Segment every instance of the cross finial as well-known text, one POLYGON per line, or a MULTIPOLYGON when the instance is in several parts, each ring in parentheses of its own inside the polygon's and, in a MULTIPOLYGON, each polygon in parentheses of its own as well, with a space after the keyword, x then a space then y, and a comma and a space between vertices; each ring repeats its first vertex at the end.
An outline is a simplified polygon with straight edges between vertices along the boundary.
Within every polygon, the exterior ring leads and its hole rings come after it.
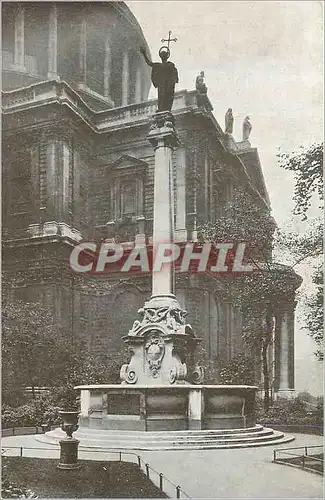
POLYGON ((171 42, 176 42, 177 40, 177 38, 171 38, 172 31, 169 31, 168 35, 168 39, 161 39, 161 41, 162 43, 167 42, 167 46, 169 50, 170 41, 171 42))

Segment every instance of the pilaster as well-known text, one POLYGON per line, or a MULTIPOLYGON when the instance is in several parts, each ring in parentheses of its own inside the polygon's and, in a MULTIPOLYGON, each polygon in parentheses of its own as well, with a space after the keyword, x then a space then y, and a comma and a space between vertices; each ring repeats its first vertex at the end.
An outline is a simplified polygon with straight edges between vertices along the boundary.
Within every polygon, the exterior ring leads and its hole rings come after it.
POLYGON ((57 17, 57 8, 56 4, 52 4, 50 9, 49 18, 49 28, 48 51, 48 79, 54 79, 58 78, 57 67, 57 62, 58 40, 57 17))
POLYGON ((106 97, 110 97, 110 90, 111 68, 112 64, 111 55, 110 41, 108 37, 105 41, 105 49, 104 70, 104 96, 106 97))
POLYGON ((25 11, 23 6, 19 4, 16 14, 15 19, 14 36, 15 40, 14 55, 14 62, 18 70, 24 71, 25 69, 24 41, 25 19, 25 11))
POLYGON ((135 95, 135 101, 136 103, 140 103, 142 100, 142 79, 141 70, 139 66, 136 71, 136 76, 135 95))
POLYGON ((87 84, 86 79, 86 69, 87 47, 87 25, 86 20, 84 17, 81 22, 80 29, 79 52, 79 70, 80 68, 79 82, 77 83, 87 84))
POLYGON ((124 54, 123 58, 122 75, 122 106, 126 106, 128 104, 129 96, 129 55, 127 50, 124 54))

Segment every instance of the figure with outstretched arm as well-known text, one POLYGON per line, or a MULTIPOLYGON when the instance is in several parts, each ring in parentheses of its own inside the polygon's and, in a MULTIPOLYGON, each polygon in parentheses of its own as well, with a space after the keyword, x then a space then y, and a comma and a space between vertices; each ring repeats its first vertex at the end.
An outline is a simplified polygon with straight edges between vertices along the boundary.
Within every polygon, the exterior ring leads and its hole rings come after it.
POLYGON ((151 79, 154 87, 158 89, 158 112, 167 111, 171 111, 174 98, 175 88, 175 84, 178 83, 178 71, 174 64, 168 60, 170 54, 169 47, 163 46, 159 51, 159 55, 161 59, 161 63, 150 61, 143 46, 140 50, 147 64, 152 68, 151 79))
POLYGON ((140 47, 140 51, 144 58, 147 64, 152 67, 154 63, 149 59, 146 53, 146 51, 144 47, 140 47))

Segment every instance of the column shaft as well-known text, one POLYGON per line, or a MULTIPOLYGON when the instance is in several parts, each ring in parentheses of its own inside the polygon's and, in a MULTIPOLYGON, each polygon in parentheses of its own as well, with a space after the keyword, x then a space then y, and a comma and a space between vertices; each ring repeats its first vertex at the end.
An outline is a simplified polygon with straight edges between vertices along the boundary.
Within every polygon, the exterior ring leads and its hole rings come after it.
MULTIPOLYGON (((172 148, 165 145, 164 140, 159 140, 155 152, 155 170, 154 193, 154 215, 153 244, 154 252, 157 251, 158 245, 162 243, 173 243, 174 223, 173 191, 172 178, 172 148)), ((174 263, 167 263, 163 265, 161 270, 153 273, 153 287, 152 291, 153 295, 168 295, 174 292, 174 263)))
POLYGON ((176 201, 176 225, 175 238, 179 241, 187 241, 186 214, 186 157, 185 148, 176 150, 176 155, 177 160, 176 167, 177 188, 176 201))
POLYGON ((278 394, 282 396, 289 397, 293 395, 294 389, 294 308, 289 308, 284 310, 283 310, 278 318, 278 326, 277 331, 279 338, 276 344, 277 345, 278 353, 276 353, 276 360, 278 364, 277 370, 276 370, 278 378, 278 394))

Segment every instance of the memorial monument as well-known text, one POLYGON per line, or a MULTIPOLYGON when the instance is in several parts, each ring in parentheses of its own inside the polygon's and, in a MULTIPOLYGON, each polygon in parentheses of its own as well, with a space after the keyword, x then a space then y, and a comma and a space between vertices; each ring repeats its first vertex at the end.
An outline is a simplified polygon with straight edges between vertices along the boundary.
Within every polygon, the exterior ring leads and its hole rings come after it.
MULTIPOLYGON (((97 412, 95 427, 102 429, 161 431, 171 431, 251 427, 255 425, 254 402, 257 387, 241 386, 214 386, 203 385, 203 369, 195 364, 195 349, 199 340, 186 320, 186 311, 182 309, 174 293, 174 263, 165 261, 157 271, 153 266, 152 277, 152 296, 139 311, 140 319, 135 320, 132 328, 123 339, 132 353, 130 362, 121 367, 121 385, 79 386, 75 389, 81 390, 81 411, 80 426, 93 427, 95 420, 92 415, 97 412), (100 402, 100 406, 96 408, 96 402, 100 402)), ((152 245, 154 257, 165 247, 160 244, 174 243, 174 195, 172 171, 172 153, 179 143, 173 115, 170 110, 177 71, 174 65, 170 66, 166 61, 170 52, 168 47, 162 47, 159 52, 163 63, 151 63, 143 51, 146 60, 153 68, 152 80, 158 91, 158 110, 149 120, 148 140, 155 150, 153 237, 152 245)))
MULTIPOLYGON (((181 306, 175 294, 173 262, 165 262, 161 268, 152 272, 152 297, 139 309, 139 314, 128 333, 121 331, 121 336, 132 352, 129 361, 121 367, 121 384, 78 385, 75 389, 81 393, 81 411, 79 419, 79 429, 75 433, 75 439, 80 442, 80 447, 105 447, 156 449, 161 445, 165 450, 180 447, 217 447, 252 446, 289 440, 281 433, 255 425, 254 403, 257 387, 241 385, 204 385, 203 380, 203 369, 195 363, 195 349, 200 339, 186 321, 186 312, 181 306)), ((172 168, 173 151, 179 146, 175 118, 171 112, 178 75, 175 65, 169 62, 171 37, 170 32, 166 45, 159 50, 162 63, 150 63, 145 51, 141 51, 152 67, 152 80, 158 91, 158 110, 143 122, 149 127, 147 138, 154 151, 153 241, 153 253, 158 252, 158 244, 165 243, 170 244, 174 242, 174 196, 172 168)), ((63 430, 57 429, 35 438, 55 445, 64 435, 63 430)), ((122 78, 122 103, 128 103, 122 78)))

